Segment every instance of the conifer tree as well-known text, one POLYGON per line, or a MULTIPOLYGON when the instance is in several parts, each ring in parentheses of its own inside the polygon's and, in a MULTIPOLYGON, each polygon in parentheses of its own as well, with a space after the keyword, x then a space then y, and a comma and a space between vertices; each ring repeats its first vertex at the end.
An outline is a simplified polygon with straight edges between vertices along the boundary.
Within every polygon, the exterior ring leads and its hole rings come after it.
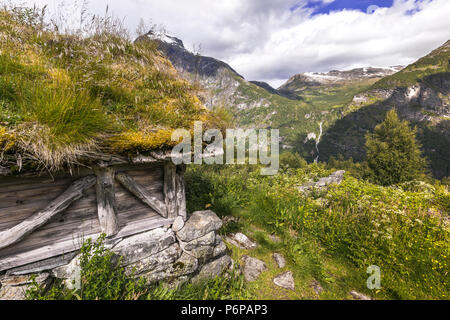
POLYGON ((422 157, 420 145, 416 140, 416 129, 410 129, 408 121, 399 121, 396 110, 393 109, 388 112, 384 121, 375 127, 374 132, 366 135, 366 149, 369 172, 372 181, 381 185, 391 185, 413 180, 420 177, 425 174, 427 163, 426 159, 422 157))

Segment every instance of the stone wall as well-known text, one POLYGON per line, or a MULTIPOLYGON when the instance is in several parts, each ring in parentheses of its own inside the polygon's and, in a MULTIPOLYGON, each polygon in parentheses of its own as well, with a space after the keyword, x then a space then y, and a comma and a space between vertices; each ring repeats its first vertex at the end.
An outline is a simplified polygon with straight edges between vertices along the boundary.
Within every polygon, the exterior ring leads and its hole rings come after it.
MULTIPOLYGON (((176 218, 171 228, 159 228, 110 242, 106 241, 105 247, 122 256, 122 265, 130 275, 133 269, 136 276, 145 278, 149 284, 163 281, 172 286, 188 281, 196 281, 220 275, 232 265, 232 261, 227 252, 227 248, 216 231, 222 226, 222 222, 213 211, 208 210, 193 212, 185 222, 181 216, 176 218)), ((79 286, 80 278, 79 256, 75 252, 70 254, 6 271, 0 278, 0 299, 23 299, 25 290, 30 283, 31 274, 36 274, 38 283, 49 285, 55 277, 63 279, 68 287, 79 286)))

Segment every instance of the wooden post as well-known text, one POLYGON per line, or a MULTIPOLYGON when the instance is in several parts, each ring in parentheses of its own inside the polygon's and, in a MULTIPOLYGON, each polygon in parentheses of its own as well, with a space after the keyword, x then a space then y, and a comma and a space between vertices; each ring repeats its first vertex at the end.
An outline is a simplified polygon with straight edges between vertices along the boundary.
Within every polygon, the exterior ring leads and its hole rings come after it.
POLYGON ((168 218, 175 218, 178 214, 177 210, 176 195, 176 166, 170 161, 165 161, 164 164, 164 184, 163 189, 168 216, 168 218))
POLYGON ((116 180, 119 181, 122 186, 144 203, 151 207, 153 209, 160 215, 165 218, 167 218, 167 211, 166 204, 151 194, 131 177, 127 173, 121 172, 116 174, 116 180))
POLYGON ((180 164, 182 165, 177 166, 176 175, 176 199, 178 214, 178 216, 182 216, 185 222, 187 218, 186 203, 185 191, 184 176, 186 165, 184 164, 180 164))
POLYGON ((65 210, 73 202, 79 199, 83 196, 83 192, 94 185, 96 180, 95 176, 91 175, 80 179, 71 184, 68 189, 54 200, 46 207, 43 210, 39 211, 27 219, 7 230, 0 233, 0 249, 4 248, 19 241, 39 227, 47 223, 51 218, 65 210))
POLYGON ((97 196, 97 211, 101 229, 108 237, 116 234, 119 230, 119 225, 117 215, 116 203, 115 199, 114 176, 115 173, 113 169, 109 167, 105 168, 97 168, 94 170, 97 176, 96 192, 97 196))

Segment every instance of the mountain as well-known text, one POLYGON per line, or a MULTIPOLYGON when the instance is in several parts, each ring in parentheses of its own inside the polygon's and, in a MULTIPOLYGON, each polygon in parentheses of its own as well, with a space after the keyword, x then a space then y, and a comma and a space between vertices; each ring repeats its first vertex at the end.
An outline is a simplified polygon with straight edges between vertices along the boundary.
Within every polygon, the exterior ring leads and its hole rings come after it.
POLYGON ((342 118, 337 121, 325 132, 322 140, 319 145, 321 160, 327 160, 331 155, 335 156, 341 154, 346 158, 352 157, 356 161, 364 160, 364 136, 383 120, 387 111, 395 107, 400 117, 409 121, 417 127, 418 135, 425 156, 429 159, 431 168, 435 177, 440 178, 450 175, 450 74, 449 70, 450 52, 450 40, 440 47, 421 59, 396 73, 386 77, 376 82, 369 88, 355 95, 342 118))
POLYGON ((280 128, 281 144, 282 149, 294 149, 310 161, 317 157, 316 143, 322 129, 327 127, 341 117, 341 108, 352 99, 354 94, 369 87, 372 83, 362 86, 356 85, 350 91, 344 86, 340 89, 329 91, 326 97, 321 91, 312 96, 298 95, 287 90, 278 90, 261 81, 247 81, 227 64, 214 58, 192 53, 184 47, 183 42, 178 38, 164 34, 157 35, 151 32, 136 39, 136 42, 143 41, 153 41, 159 50, 169 59, 180 74, 187 80, 203 89, 201 96, 202 102, 209 108, 224 107, 233 113, 236 125, 241 127, 280 128))
POLYGON ((276 90, 266 83, 258 81, 248 81, 223 61, 193 53, 186 49, 180 39, 167 35, 156 35, 151 32, 135 41, 151 41, 156 43, 157 47, 172 63, 177 70, 185 79, 203 89, 200 99, 210 109, 223 106, 233 114, 236 126, 258 128, 280 128, 281 145, 282 149, 292 149, 309 161, 317 160, 326 161, 331 156, 341 155, 361 162, 365 157, 364 149, 365 135, 384 119, 385 114, 391 107, 396 107, 401 118, 406 119, 418 126, 418 136, 423 145, 424 154, 430 159, 432 171, 437 178, 449 175, 448 126, 449 99, 448 82, 448 42, 425 57, 406 67, 398 66, 383 68, 366 67, 340 71, 336 70, 320 73, 308 73, 296 74, 276 90))
MULTIPOLYGON (((283 94, 266 83, 258 81, 247 81, 227 64, 214 58, 208 57, 193 53, 186 49, 180 39, 167 35, 157 35, 151 32, 134 40, 137 41, 153 41, 157 47, 172 63, 182 77, 204 89, 200 99, 208 108, 225 107, 233 114, 236 125, 241 127, 264 128, 279 128, 283 148, 293 148, 292 141, 298 141, 297 136, 301 135, 303 140, 315 132, 319 133, 321 117, 315 116, 315 111, 297 97, 289 97, 289 94, 283 94)), ((313 152, 310 156, 314 156, 315 148, 313 143, 309 148, 308 153, 313 152)))
POLYGON ((383 68, 375 68, 371 67, 359 68, 344 71, 334 70, 324 73, 320 73, 312 72, 297 74, 293 76, 284 84, 278 89, 279 91, 294 95, 302 95, 306 90, 310 90, 314 88, 323 88, 338 87, 348 85, 352 83, 370 82, 374 82, 399 71, 404 67, 400 66, 393 66, 395 67, 383 68))

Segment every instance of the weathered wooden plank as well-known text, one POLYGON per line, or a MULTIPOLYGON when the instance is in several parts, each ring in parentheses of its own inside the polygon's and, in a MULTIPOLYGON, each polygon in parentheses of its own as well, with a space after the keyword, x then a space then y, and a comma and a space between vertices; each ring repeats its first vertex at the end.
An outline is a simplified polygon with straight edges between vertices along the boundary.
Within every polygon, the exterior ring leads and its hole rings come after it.
POLYGON ((35 249, 42 246, 63 240, 68 237, 77 237, 80 235, 87 233, 101 233, 101 229, 99 223, 96 213, 95 213, 89 217, 82 220, 75 221, 68 223, 64 222, 64 223, 55 222, 50 225, 46 225, 33 232, 21 241, 10 246, 0 250, 0 259, 5 256, 35 249))
MULTIPOLYGON (((60 240, 54 243, 39 247, 35 249, 3 257, 0 258, 0 271, 6 270, 59 255, 71 252, 80 249, 84 240, 90 237, 94 242, 100 235, 100 233, 87 233, 83 235, 79 235, 77 238, 70 237, 60 240)), ((152 216, 154 217, 136 221, 131 221, 124 226, 111 240, 117 239, 128 236, 147 231, 160 227, 168 227, 173 223, 173 219, 167 219, 163 218, 158 215, 152 216)))
POLYGON ((68 253, 49 258, 28 264, 8 270, 5 275, 21 275, 40 272, 47 270, 50 270, 57 267, 65 265, 71 261, 77 254, 77 251, 68 253))
MULTIPOLYGON (((95 188, 91 187, 84 192, 86 196, 74 202, 65 210, 63 215, 57 215, 51 219, 50 219, 48 223, 40 227, 39 230, 43 230, 51 226, 56 221, 63 221, 67 222, 81 220, 85 218, 88 215, 92 214, 92 216, 98 219, 97 214, 95 188)), ((16 208, 11 208, 8 215, 0 217, 0 230, 4 230, 5 228, 9 228, 31 216, 37 210, 31 211, 33 207, 28 205, 23 205, 16 208)), ((42 209, 46 205, 41 205, 42 209)))
POLYGON ((178 213, 178 216, 182 216, 184 221, 186 221, 187 217, 187 216, 185 190, 184 180, 185 166, 184 164, 182 165, 177 166, 176 177, 176 201, 178 213))
POLYGON ((120 182, 122 186, 134 195, 141 201, 149 206, 153 209, 160 215, 165 218, 167 218, 167 209, 165 203, 164 203, 150 193, 148 193, 146 189, 139 184, 130 176, 123 172, 121 172, 116 174, 116 179, 120 182))
POLYGON ((164 162, 164 184, 163 189, 167 211, 167 218, 175 218, 178 214, 177 210, 176 201, 176 183, 175 179, 176 175, 176 166, 170 161, 164 162))
POLYGON ((102 231, 109 237, 117 233, 119 229, 119 225, 117 215, 114 182, 114 177, 115 173, 112 168, 96 168, 95 172, 97 176, 96 192, 97 196, 97 208, 98 216, 100 224, 102 231))
POLYGON ((32 216, 8 230, 0 232, 0 249, 4 248, 20 240, 37 228, 45 224, 55 215, 63 211, 74 201, 82 197, 84 190, 94 185, 96 180, 94 176, 88 176, 74 182, 66 191, 54 200, 46 207, 32 216))
MULTIPOLYGON (((77 238, 81 235, 85 234, 102 233, 100 226, 95 207, 88 213, 84 214, 84 217, 75 216, 72 222, 65 221, 61 223, 56 222, 44 226, 30 235, 22 241, 0 251, 0 260, 4 257, 11 255, 36 249, 40 247, 63 241, 68 238, 77 238)), ((141 208, 133 207, 126 211, 118 213, 120 230, 129 224, 143 220, 148 221, 153 219, 157 219, 160 217, 154 210, 143 204, 141 208)), ((67 212, 63 214, 66 216, 67 212)))
MULTIPOLYGON (((39 191, 39 196, 33 196, 29 198, 23 203, 19 203, 14 206, 6 208, 0 208, 0 227, 0 231, 9 228, 31 216, 35 212, 43 208, 53 199, 63 192, 64 186, 58 186, 59 192, 52 191, 45 195, 46 186, 44 185, 42 191, 39 191)), ((161 165, 159 174, 160 178, 154 181, 155 176, 153 170, 149 172, 142 170, 132 172, 134 180, 141 184, 145 189, 160 201, 164 202, 163 187, 163 171, 161 165)), ((115 186, 116 203, 118 212, 129 209, 134 206, 137 208, 143 208, 140 201, 134 201, 135 198, 118 183, 115 186)), ((62 219, 66 220, 73 212, 81 212, 84 210, 96 209, 96 202, 95 189, 94 192, 88 191, 84 197, 75 202, 66 210, 62 219)), ((0 207, 3 205, 3 200, 0 199, 0 207)), ((65 187, 68 188, 69 183, 65 187)))

